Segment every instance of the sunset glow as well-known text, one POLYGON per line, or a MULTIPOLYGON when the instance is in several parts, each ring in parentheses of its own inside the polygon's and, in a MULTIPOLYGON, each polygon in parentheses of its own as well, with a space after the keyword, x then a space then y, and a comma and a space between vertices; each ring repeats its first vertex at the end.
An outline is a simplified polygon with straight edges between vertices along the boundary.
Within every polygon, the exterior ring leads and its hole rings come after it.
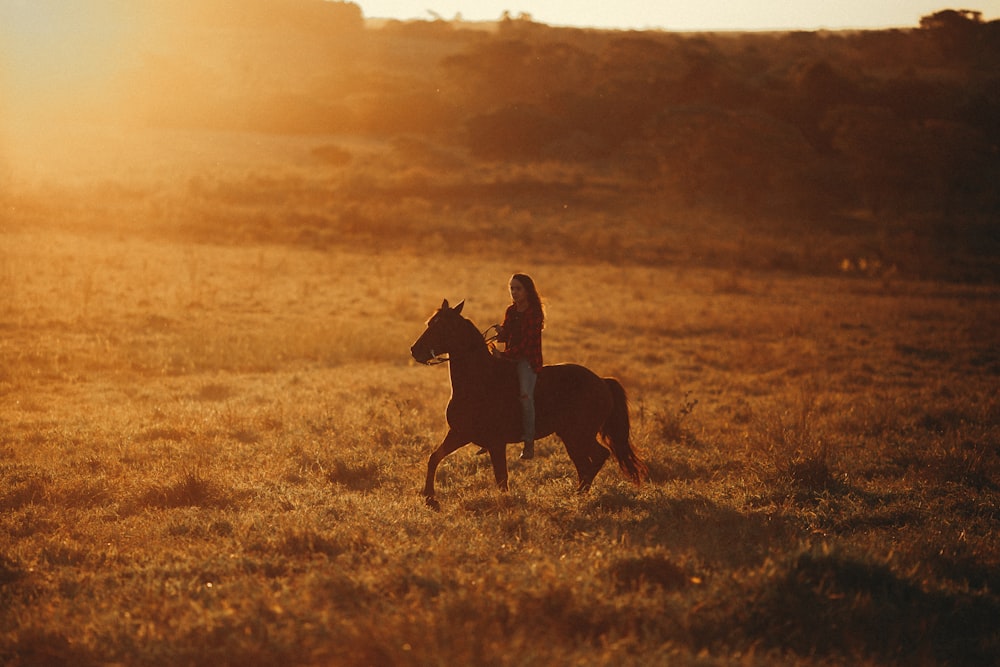
POLYGON ((141 36, 141 24, 137 12, 129 10, 126 3, 100 2, 5 2, 0 10, 0 31, 3 53, 10 84, 16 86, 19 91, 47 97, 58 92, 69 95, 77 96, 105 85, 114 72, 127 65, 141 36))

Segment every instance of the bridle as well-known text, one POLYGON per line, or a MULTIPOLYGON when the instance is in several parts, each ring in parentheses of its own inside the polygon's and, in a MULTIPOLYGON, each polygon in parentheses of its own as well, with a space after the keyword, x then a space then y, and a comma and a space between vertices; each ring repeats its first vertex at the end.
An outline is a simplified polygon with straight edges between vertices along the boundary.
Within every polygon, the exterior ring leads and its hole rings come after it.
MULTIPOLYGON (((496 341, 499 335, 499 325, 495 324, 482 331, 481 334, 486 345, 496 341), (491 335, 487 335, 491 330, 495 332, 491 335)), ((450 357, 449 353, 435 354, 434 350, 430 349, 431 358, 422 363, 429 366, 442 364, 450 361, 450 357)))
POLYGON ((429 360, 422 362, 426 365, 430 366, 434 365, 438 365, 450 361, 450 357, 446 353, 442 354, 435 354, 433 349, 431 349, 430 352, 432 356, 429 360))

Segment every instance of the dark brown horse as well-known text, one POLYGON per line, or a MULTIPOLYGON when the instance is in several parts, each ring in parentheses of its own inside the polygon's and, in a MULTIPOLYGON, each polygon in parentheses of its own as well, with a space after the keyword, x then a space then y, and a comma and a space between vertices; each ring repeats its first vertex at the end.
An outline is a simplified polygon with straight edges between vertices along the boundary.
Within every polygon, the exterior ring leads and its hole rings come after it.
MULTIPOLYGON (((505 444, 521 441, 521 411, 515 366, 508 361, 494 357, 476 326, 461 315, 464 301, 452 309, 446 300, 427 322, 426 329, 411 348, 412 358, 425 365, 448 356, 452 393, 447 409, 448 434, 429 458, 424 495, 429 506, 439 507, 434 495, 434 480, 437 467, 446 456, 471 442, 488 450, 497 484, 504 492, 509 488, 505 444)), ((621 384, 613 378, 601 378, 586 368, 575 364, 546 365, 539 373, 535 392, 536 433, 539 438, 555 433, 562 439, 578 473, 580 492, 587 491, 608 457, 613 454, 623 472, 638 485, 647 474, 647 468, 630 445, 630 424, 626 393, 621 384)))

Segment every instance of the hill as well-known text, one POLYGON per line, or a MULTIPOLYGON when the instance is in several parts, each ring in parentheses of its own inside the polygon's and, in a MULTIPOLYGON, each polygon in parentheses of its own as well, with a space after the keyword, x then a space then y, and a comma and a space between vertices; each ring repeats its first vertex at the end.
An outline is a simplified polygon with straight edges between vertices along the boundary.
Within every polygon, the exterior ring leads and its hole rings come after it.
MULTIPOLYGON (((212 222, 184 224, 210 237, 250 236, 323 245, 341 239, 419 243, 438 235, 466 244, 511 225, 530 247, 612 261, 709 263, 717 266, 827 272, 866 267, 913 277, 995 282, 997 276, 1000 157, 1000 26, 971 11, 942 10, 923 19, 919 28, 885 31, 705 34, 600 31, 549 27, 522 16, 487 25, 440 21, 365 23, 357 5, 306 0, 254 0, 234 19, 225 2, 149 4, 147 20, 133 22, 144 39, 129 43, 95 94, 52 103, 63 115, 21 112, 33 122, 14 135, 10 179, 18 181, 24 164, 45 163, 42 136, 59 136, 60 127, 87 122, 86 139, 73 135, 74 152, 90 163, 71 167, 77 181, 114 182, 143 200, 172 190, 182 208, 219 207, 212 222), (131 183, 153 161, 176 168, 171 182, 131 183), (279 145, 265 171, 254 162, 262 147, 279 145), (107 161, 108 142, 115 148, 112 174, 93 167, 107 161), (242 162, 242 172, 219 167, 242 162)), ((49 149, 61 155, 64 139, 49 149)), ((51 199, 52 191, 27 196, 51 199)))

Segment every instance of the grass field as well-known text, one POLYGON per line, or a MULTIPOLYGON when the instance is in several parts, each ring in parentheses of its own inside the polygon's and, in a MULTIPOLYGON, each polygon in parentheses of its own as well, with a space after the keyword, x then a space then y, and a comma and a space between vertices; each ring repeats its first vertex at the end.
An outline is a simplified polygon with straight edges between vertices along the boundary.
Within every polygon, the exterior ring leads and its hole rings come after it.
POLYGON ((217 205, 200 201, 168 214, 154 195, 106 187, 84 206, 75 199, 8 199, 0 249, 0 662, 11 665, 452 665, 993 664, 1000 649, 998 502, 1000 478, 1000 314, 997 287, 841 275, 698 267, 697 262, 607 261, 592 253, 527 254, 517 264, 477 242, 442 237, 415 248, 395 240, 376 251, 361 243, 303 243, 163 232, 166 223, 217 205), (511 492, 496 492, 488 462, 467 447, 446 460, 437 474, 441 513, 426 509, 419 494, 427 457, 445 433, 448 371, 413 364, 407 351, 440 299, 467 300, 465 313, 482 328, 499 319, 507 302, 506 279, 516 269, 534 274, 548 302, 546 362, 574 361, 620 379, 630 393, 634 441, 651 468, 651 482, 634 488, 609 464, 588 495, 575 495, 575 473, 560 443, 544 439, 534 462, 520 462, 511 448, 511 492), (159 219, 147 233, 136 220, 159 219))

